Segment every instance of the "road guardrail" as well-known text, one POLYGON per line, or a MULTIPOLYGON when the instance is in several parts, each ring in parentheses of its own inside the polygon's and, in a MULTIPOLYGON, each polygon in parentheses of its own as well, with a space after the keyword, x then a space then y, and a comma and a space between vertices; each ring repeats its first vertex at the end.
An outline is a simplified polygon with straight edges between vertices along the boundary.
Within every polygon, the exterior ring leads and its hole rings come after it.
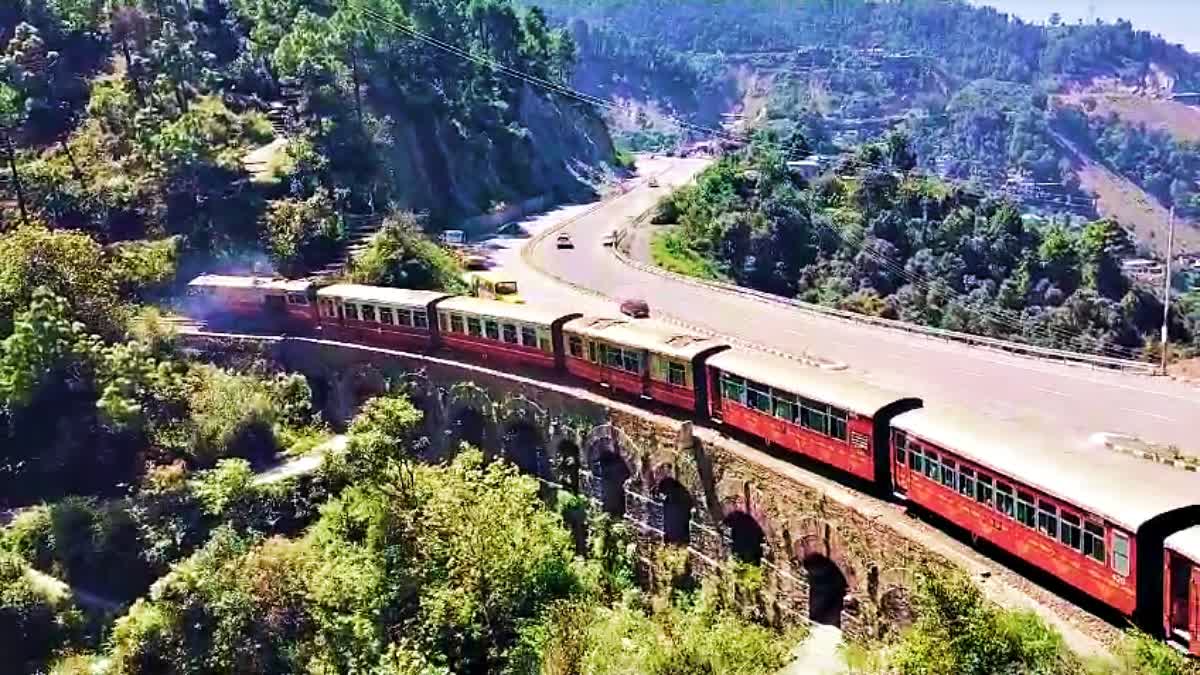
POLYGON ((626 266, 654 275, 698 287, 787 307, 840 320, 910 333, 926 337, 1058 361, 1154 375, 1159 371, 1155 365, 1144 362, 1043 347, 954 331, 917 325, 895 320, 875 317, 809 303, 727 283, 698 279, 666 270, 656 265, 644 263, 633 259, 620 248, 628 231, 622 228, 613 247, 613 254, 626 266))

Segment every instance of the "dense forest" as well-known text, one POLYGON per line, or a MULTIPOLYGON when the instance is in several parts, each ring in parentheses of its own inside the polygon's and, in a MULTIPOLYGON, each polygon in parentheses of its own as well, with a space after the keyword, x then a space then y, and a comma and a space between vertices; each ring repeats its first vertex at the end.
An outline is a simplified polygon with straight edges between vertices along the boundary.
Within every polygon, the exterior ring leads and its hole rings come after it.
MULTIPOLYGON (((658 263, 685 273, 728 280, 757 289, 856 312, 993 337, 1014 338, 1036 344, 1131 357, 1152 353, 1163 306, 1150 289, 1139 288, 1122 274, 1118 260, 1132 246, 1125 232, 1114 221, 1100 220, 1081 226, 1025 219, 1011 202, 985 199, 948 184, 910 172, 916 163, 906 138, 899 134, 863 147, 837 170, 808 184, 788 170, 779 141, 763 133, 746 151, 723 159, 702 173, 697 183, 679 190, 661 202, 654 221, 676 225, 658 238, 653 248, 658 263)), ((1195 350, 1200 332, 1200 316, 1190 312, 1173 317, 1175 336, 1195 350)))
POLYGON ((61 2, 21 1, 0 10, 0 116, 6 179, 0 186, 0 205, 5 223, 27 222, 88 233, 102 244, 177 236, 182 265, 210 266, 212 259, 246 260, 263 250, 284 270, 297 271, 328 261, 346 232, 348 218, 377 218, 395 210, 423 211, 432 227, 535 195, 584 196, 609 168, 614 156, 605 126, 589 105, 533 88, 488 66, 419 41, 411 31, 469 50, 478 59, 495 59, 549 81, 569 79, 577 51, 568 32, 551 28, 540 10, 519 10, 503 0, 466 3, 351 1, 61 2))
POLYGON ((1175 77, 1185 91, 1200 82, 1200 58, 1126 22, 1067 25, 1043 25, 1027 23, 991 8, 960 2, 833 0, 795 3, 760 0, 724 0, 703 3, 701 12, 696 3, 662 0, 549 0, 540 3, 552 16, 583 20, 610 27, 632 37, 656 37, 659 42, 686 53, 735 53, 795 50, 816 47, 855 47, 934 55, 952 77, 967 79, 996 79, 1032 84, 1046 78, 1112 76, 1138 80, 1151 73, 1151 62, 1175 77))

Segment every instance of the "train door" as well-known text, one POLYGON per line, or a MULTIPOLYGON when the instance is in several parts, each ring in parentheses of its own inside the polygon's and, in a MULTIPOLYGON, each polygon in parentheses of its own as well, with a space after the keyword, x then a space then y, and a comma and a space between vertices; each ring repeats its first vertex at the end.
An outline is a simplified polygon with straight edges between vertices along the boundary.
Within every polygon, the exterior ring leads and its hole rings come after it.
POLYGON ((1195 656, 1200 656, 1200 568, 1192 564, 1189 603, 1190 626, 1189 633, 1190 640, 1189 651, 1195 656))
POLYGON ((1169 628, 1173 636, 1190 633, 1193 601, 1191 597, 1192 573, 1192 565, 1186 558, 1170 553, 1169 574, 1169 597, 1167 606, 1169 614, 1169 628))
POLYGON ((910 481, 910 464, 908 458, 908 439, 904 431, 894 430, 891 439, 891 453, 893 464, 894 493, 901 497, 906 497, 910 481))

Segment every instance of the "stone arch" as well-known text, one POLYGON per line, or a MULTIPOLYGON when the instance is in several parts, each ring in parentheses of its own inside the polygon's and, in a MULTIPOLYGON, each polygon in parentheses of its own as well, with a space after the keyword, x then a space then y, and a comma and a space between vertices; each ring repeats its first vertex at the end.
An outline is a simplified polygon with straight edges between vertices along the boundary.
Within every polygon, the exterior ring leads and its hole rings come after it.
POLYGON ((600 503, 604 512, 614 517, 624 517, 626 510, 625 493, 626 485, 633 474, 623 457, 619 453, 611 451, 604 451, 595 457, 593 464, 593 473, 598 481, 600 503))
POLYGON ((466 442, 481 450, 487 450, 493 437, 492 431, 494 423, 494 405, 486 391, 470 383, 461 383, 454 386, 447 392, 445 408, 446 412, 446 428, 444 432, 448 439, 448 452, 456 453, 461 443, 466 442))
POLYGON ((365 402, 371 398, 388 394, 388 382, 382 371, 371 363, 363 363, 354 367, 348 374, 346 381, 348 400, 353 411, 357 411, 365 402))
POLYGON ((812 554, 802 560, 808 582, 808 592, 809 620, 815 623, 840 627, 842 614, 848 595, 848 582, 841 570, 831 559, 819 554, 812 554))
POLYGON ((594 467, 598 458, 606 452, 616 454, 622 459, 632 476, 641 478, 642 472, 642 458, 640 453, 629 437, 620 429, 611 424, 604 424, 595 427, 589 432, 584 440, 582 448, 583 454, 581 458, 585 465, 594 467))
POLYGON ((336 377, 325 371, 306 375, 306 380, 312 394, 312 409, 325 412, 335 399, 334 384, 336 377))
POLYGON ((546 454, 544 437, 540 429, 528 420, 519 418, 506 426, 501 438, 502 454, 510 461, 524 474, 539 477, 543 476, 546 459, 546 454))
POLYGON ((531 399, 523 395, 507 397, 503 402, 496 406, 496 419, 506 427, 521 421, 525 422, 537 428, 544 437, 548 437, 550 433, 550 416, 546 409, 531 399))
POLYGON ((483 412, 472 406, 465 405, 457 408, 449 418, 446 432, 449 437, 448 449, 451 454, 455 452, 465 443, 477 449, 485 450, 488 440, 489 421, 483 412))
POLYGON ((753 564, 760 564, 766 556, 766 533, 756 519, 745 511, 730 511, 724 518, 722 522, 731 556, 741 562, 753 564))
POLYGON ((577 494, 580 492, 580 477, 581 455, 579 445, 572 438, 560 438, 555 446, 554 457, 554 479, 567 490, 577 494))
POLYGON ((740 512, 750 516, 762 531, 767 543, 775 541, 775 532, 764 506, 764 496, 752 482, 733 478, 726 478, 716 485, 715 491, 720 508, 714 519, 723 521, 736 512, 740 512))
POLYGON ((678 481, 670 477, 666 477, 656 483, 655 494, 656 498, 662 502, 663 514, 662 523, 663 537, 664 543, 686 546, 690 544, 690 525, 693 506, 693 499, 685 487, 678 481))
POLYGON ((848 587, 852 592, 859 589, 859 571, 861 567, 850 554, 848 544, 836 527, 818 518, 809 518, 789 526, 786 535, 791 549, 792 559, 801 566, 809 557, 820 556, 829 560, 838 568, 845 579, 848 587))

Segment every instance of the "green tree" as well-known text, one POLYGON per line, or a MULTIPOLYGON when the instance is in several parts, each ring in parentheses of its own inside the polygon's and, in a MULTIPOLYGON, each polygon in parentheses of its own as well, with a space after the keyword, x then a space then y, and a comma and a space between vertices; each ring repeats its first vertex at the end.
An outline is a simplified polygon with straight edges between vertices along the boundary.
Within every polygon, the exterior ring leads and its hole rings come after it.
POLYGON ((0 82, 0 142, 3 146, 5 157, 11 176, 19 212, 22 219, 28 218, 23 187, 17 162, 16 145, 16 136, 25 118, 25 110, 23 98, 14 88, 5 83, 0 82))

